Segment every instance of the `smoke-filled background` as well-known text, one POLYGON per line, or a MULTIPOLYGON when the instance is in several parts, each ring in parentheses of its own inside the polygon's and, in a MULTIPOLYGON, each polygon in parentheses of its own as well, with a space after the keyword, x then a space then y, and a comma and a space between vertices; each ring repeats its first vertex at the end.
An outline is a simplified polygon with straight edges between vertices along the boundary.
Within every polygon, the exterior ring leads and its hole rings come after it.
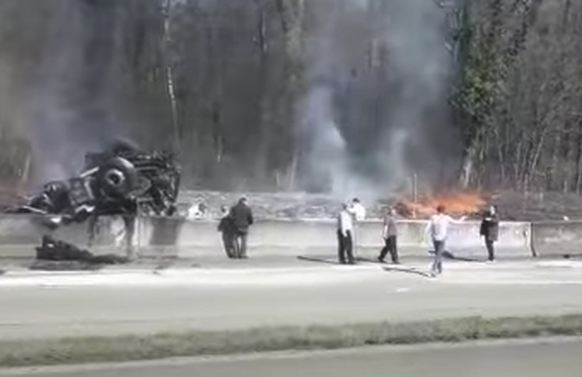
POLYGON ((102 148, 113 138, 126 137, 145 147, 176 150, 184 171, 184 187, 225 190, 313 191, 333 193, 338 199, 356 195, 368 198, 381 198, 394 193, 410 194, 415 175, 421 192, 459 183, 464 187, 531 187, 579 191, 582 186, 579 135, 576 114, 580 114, 580 86, 567 77, 579 77, 580 57, 577 48, 582 5, 567 0, 518 2, 506 0, 316 0, 50 0, 2 0, 0 4, 0 178, 3 186, 16 177, 30 187, 79 172, 85 152, 102 148))
POLYGON ((451 120, 450 96, 454 78, 455 58, 448 45, 450 29, 448 13, 431 0, 343 0, 339 1, 319 1, 313 20, 313 28, 307 43, 308 91, 301 111, 302 135, 308 154, 309 182, 320 185, 327 184, 333 193, 341 197, 356 195, 378 198, 396 191, 409 190, 416 173, 421 180, 420 184, 433 184, 453 173, 462 150, 458 133, 451 120))
POLYGON ((115 105, 116 95, 114 87, 115 73, 115 41, 117 16, 114 4, 112 0, 88 1, 61 1, 54 4, 57 8, 48 22, 48 28, 43 47, 44 51, 36 71, 35 79, 25 111, 30 117, 30 135, 33 149, 37 158, 44 162, 37 178, 40 182, 68 177, 82 169, 86 152, 100 150, 112 137, 124 135, 123 124, 115 119, 115 105))
POLYGON ((115 2, 110 0, 93 1, 57 0, 48 2, 3 2, 3 16, 11 16, 6 26, 5 47, 10 53, 3 61, 5 67, 9 67, 11 73, 3 72, 14 79, 9 88, 2 87, 2 96, 18 103, 16 108, 7 109, 2 113, 11 116, 9 126, 22 133, 24 129, 38 167, 32 184, 67 178, 83 169, 85 152, 99 150, 113 137, 124 136, 123 123, 116 120, 118 98, 115 87, 116 73, 116 42, 118 15, 115 2))

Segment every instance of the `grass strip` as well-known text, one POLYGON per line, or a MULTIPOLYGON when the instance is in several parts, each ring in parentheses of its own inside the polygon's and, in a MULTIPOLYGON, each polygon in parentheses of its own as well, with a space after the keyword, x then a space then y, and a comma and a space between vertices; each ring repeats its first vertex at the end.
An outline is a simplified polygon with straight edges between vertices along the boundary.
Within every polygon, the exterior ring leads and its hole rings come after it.
POLYGON ((168 333, 144 336, 94 337, 36 340, 0 341, 0 367, 13 367, 152 360, 173 357, 184 357, 257 353, 262 352, 304 350, 329 350, 376 345, 395 345, 484 340, 560 336, 582 336, 582 314, 551 317, 494 318, 473 317, 419 322, 393 323, 386 322, 327 326, 320 325, 303 327, 271 327, 236 331, 188 332, 177 334, 168 333))

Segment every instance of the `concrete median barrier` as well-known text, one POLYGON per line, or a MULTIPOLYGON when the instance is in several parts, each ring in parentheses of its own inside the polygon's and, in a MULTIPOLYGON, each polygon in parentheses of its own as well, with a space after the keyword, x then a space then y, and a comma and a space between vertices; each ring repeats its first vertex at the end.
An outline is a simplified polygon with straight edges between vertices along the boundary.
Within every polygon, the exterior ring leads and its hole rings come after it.
MULTIPOLYGON (((449 231, 449 236, 446 249, 457 258, 464 259, 473 259, 477 260, 485 258, 486 254, 483 241, 479 233, 480 227, 480 222, 467 221, 462 223, 452 225, 449 231)), ((531 230, 529 223, 511 222, 502 222, 500 226, 500 233, 499 240, 496 246, 497 250, 497 256, 501 259, 519 259, 532 257, 530 244, 531 230)), ((426 221, 400 221, 398 225, 399 233, 398 243, 403 257, 411 257, 426 256, 428 250, 433 248, 425 237, 426 221)), ((359 224, 359 242, 364 248, 383 241, 380 238, 381 223, 365 222, 359 224)))
MULTIPOLYGON (((139 225, 139 238, 138 247, 140 251, 140 255, 149 257, 162 255, 184 258, 190 258, 223 255, 221 236, 217 229, 217 221, 195 220, 190 221, 178 218, 152 218, 141 218, 139 225)), ((259 221, 251 228, 248 244, 250 252, 255 255, 270 256, 296 256, 303 253, 328 254, 335 249, 334 222, 326 221, 281 221, 259 221)))
MULTIPOLYGON (((274 256, 336 256, 336 222, 332 220, 308 220, 298 221, 270 220, 258 222, 252 227, 248 242, 250 251, 253 255, 274 256)), ((217 230, 217 223, 213 221, 191 221, 175 218, 142 218, 140 222, 138 247, 142 256, 157 256, 161 255, 191 258, 222 254, 222 249, 220 234, 217 230)), ((498 252, 499 258, 528 258, 532 256, 530 245, 531 231, 528 223, 512 223, 501 224, 498 252)), ((448 250, 459 258, 483 258, 485 254, 482 240, 479 235, 479 222, 468 222, 452 226, 448 250)), ((401 221, 399 225, 399 246, 401 257, 425 257, 430 247, 424 236, 426 221, 401 221)), ((366 221, 356 224, 357 255, 367 258, 376 257, 383 244, 381 237, 382 222, 378 221, 366 221)))
POLYGON ((532 248, 535 255, 540 258, 574 256, 582 256, 582 222, 578 221, 565 221, 561 222, 542 222, 532 223, 532 248))
MULTIPOLYGON (((181 218, 143 217, 138 220, 132 244, 141 257, 169 257, 192 258, 223 255, 221 240, 216 221, 200 220, 191 221, 181 218)), ((265 220, 253 225, 249 238, 250 256, 322 256, 336 258, 336 222, 332 220, 305 220, 301 221, 265 220)), ((0 258, 32 258, 43 234, 49 233, 40 223, 41 218, 27 215, 0 215, 0 258)), ((535 239, 537 243, 536 248, 547 254, 553 239, 551 235, 561 231, 537 225, 537 238, 532 236, 531 226, 527 223, 503 222, 500 228, 500 239, 497 246, 499 258, 528 258, 532 256, 530 240, 535 239)), ((466 222, 452 226, 447 249, 457 258, 484 259, 486 254, 479 232, 479 222, 466 222)), ((101 218, 91 251, 125 254, 124 224, 120 218, 101 218)), ((399 226, 399 252, 402 257, 426 257, 430 246, 424 238, 425 221, 400 221, 399 226)), ((356 227, 357 254, 362 257, 372 258, 377 256, 382 246, 381 232, 382 222, 371 220, 358 223, 356 227)), ((82 247, 88 247, 88 224, 76 224, 68 227, 62 227, 53 233, 55 237, 82 247)), ((561 236, 561 241, 572 244, 577 242, 578 238, 572 241, 577 228, 568 228, 571 236, 561 236)), ((578 227, 582 236, 582 222, 578 227)))

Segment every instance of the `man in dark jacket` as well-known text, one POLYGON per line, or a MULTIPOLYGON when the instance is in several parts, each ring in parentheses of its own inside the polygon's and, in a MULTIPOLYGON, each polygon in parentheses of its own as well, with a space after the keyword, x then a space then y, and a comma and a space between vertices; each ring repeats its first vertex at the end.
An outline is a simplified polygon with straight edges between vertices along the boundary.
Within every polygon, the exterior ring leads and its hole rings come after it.
POLYGON ((247 199, 243 196, 236 205, 231 208, 230 213, 233 222, 235 233, 234 243, 235 245, 235 258, 242 259, 247 259, 247 239, 250 226, 254 224, 254 220, 251 208, 247 204, 247 199))
POLYGON ((485 244, 488 254, 488 260, 491 262, 495 261, 495 256, 494 243, 498 240, 499 234, 499 218, 495 207, 491 206, 489 210, 485 212, 481 225, 480 230, 480 235, 484 238, 485 244))
POLYGON ((235 258, 235 246, 234 242, 235 232, 234 224, 233 220, 230 215, 228 208, 225 206, 221 207, 222 213, 222 217, 218 225, 218 231, 221 232, 222 236, 223 245, 228 258, 233 259, 235 258))

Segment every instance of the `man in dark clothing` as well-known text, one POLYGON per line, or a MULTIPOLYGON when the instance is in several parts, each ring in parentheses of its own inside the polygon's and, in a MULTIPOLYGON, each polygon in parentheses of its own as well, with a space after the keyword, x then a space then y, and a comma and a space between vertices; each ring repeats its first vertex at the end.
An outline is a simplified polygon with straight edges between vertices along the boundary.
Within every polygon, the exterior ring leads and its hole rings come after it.
POLYGON ((381 251, 378 260, 382 263, 384 263, 387 254, 390 253, 391 259, 394 264, 399 264, 399 261, 397 249, 397 232, 396 215, 396 211, 392 208, 390 208, 384 218, 384 222, 383 227, 382 236, 385 242, 385 245, 381 251))
POLYGON ((247 204, 247 199, 242 197, 236 205, 231 208, 230 213, 233 222, 235 233, 234 241, 235 243, 235 258, 242 259, 247 259, 247 241, 249 229, 254 222, 254 220, 251 208, 247 204))
POLYGON ((498 240, 499 232, 499 218, 495 207, 491 206, 489 210, 484 214, 480 229, 480 235, 484 237, 485 243, 486 248, 488 253, 488 260, 491 262, 495 261, 495 256, 494 243, 498 240))
POLYGON ((222 212, 222 217, 218 225, 218 231, 221 232, 222 236, 223 245, 228 258, 233 259, 235 258, 235 244, 234 246, 235 229, 233 220, 231 217, 227 207, 224 206, 221 208, 222 212))

